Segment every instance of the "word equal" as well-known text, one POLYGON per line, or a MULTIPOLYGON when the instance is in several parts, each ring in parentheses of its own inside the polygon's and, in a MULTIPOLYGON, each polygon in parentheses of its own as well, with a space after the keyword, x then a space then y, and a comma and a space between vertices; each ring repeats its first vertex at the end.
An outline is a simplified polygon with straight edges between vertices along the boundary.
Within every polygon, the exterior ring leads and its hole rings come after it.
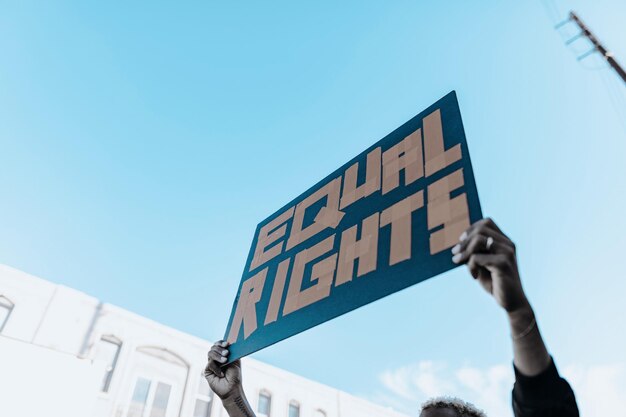
MULTIPOLYGON (((249 272, 262 267, 269 261, 285 252, 298 247, 302 249, 279 263, 276 269, 270 300, 264 315, 262 326, 266 326, 283 317, 330 296, 332 289, 352 281, 357 260, 356 279, 376 270, 378 261, 379 229, 390 226, 389 266, 411 259, 412 213, 426 207, 430 254, 433 255, 454 246, 460 234, 470 225, 467 198, 464 192, 451 199, 449 193, 464 186, 463 169, 459 169, 427 186, 425 192, 421 190, 363 219, 361 223, 334 234, 309 247, 303 244, 326 228, 336 229, 352 204, 380 192, 384 195, 401 186, 400 172, 404 173, 404 186, 432 175, 461 159, 461 144, 445 149, 444 144, 440 109, 424 117, 422 126, 386 150, 376 147, 367 154, 365 180, 361 185, 357 185, 358 162, 347 168, 343 174, 335 178, 295 205, 288 208, 262 227, 259 232, 249 272), (303 227, 306 210, 323 199, 325 203, 309 226, 303 227), (309 263, 325 255, 311 266, 310 284, 302 290, 305 268, 309 263), (289 267, 293 263, 284 303, 281 309, 289 267), (338 241, 338 250, 334 250, 338 241)), ((232 344, 237 341, 242 325, 244 340, 258 329, 257 304, 262 298, 269 267, 265 266, 242 284, 227 340, 232 344)))

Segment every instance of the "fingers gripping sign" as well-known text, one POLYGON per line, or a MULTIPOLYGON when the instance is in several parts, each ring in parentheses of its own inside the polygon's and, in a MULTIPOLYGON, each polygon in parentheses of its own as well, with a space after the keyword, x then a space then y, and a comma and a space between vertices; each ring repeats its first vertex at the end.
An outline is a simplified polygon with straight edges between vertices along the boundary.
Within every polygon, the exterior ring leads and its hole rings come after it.
POLYGON ((241 368, 240 361, 235 361, 225 366, 224 365, 227 361, 230 353, 228 349, 229 345, 226 341, 218 341, 212 347, 208 353, 208 361, 204 375, 208 382, 211 389, 222 399, 227 398, 241 386, 241 368))
POLYGON ((222 399, 222 403, 229 417, 256 417, 245 395, 242 385, 242 374, 240 361, 236 360, 226 365, 230 353, 229 348, 229 343, 222 340, 217 342, 213 345, 208 353, 208 363, 205 369, 205 376, 213 392, 222 399))
POLYGON ((477 279, 483 288, 494 297, 499 305, 507 311, 514 311, 528 303, 523 291, 517 265, 515 245, 498 227, 491 218, 487 218, 479 221, 470 226, 460 237, 460 243, 452 248, 453 262, 467 265, 472 276, 477 279))

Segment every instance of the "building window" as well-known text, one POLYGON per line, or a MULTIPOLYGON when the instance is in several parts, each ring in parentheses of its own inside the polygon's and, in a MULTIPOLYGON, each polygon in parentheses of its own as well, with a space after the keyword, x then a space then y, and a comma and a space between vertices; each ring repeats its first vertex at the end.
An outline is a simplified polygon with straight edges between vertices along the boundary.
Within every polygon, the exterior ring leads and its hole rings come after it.
POLYGON ((263 391, 259 394, 258 405, 257 409, 259 417, 269 417, 271 409, 271 395, 268 391, 263 391))
POLYGON ((14 303, 12 303, 9 299, 5 297, 0 295, 0 334, 5 326, 14 307, 14 303))
POLYGON ((136 382, 130 404, 127 413, 127 417, 165 417, 167 413, 170 396, 172 389, 172 385, 159 381, 152 381, 146 378, 139 377, 136 382))
POLYGON ((143 417, 144 412, 151 384, 150 380, 143 378, 138 378, 137 382, 136 382, 128 412, 127 417, 143 417))
POLYGON ((162 382, 158 382, 156 390, 152 404, 152 408, 150 413, 150 417, 165 417, 171 391, 171 385, 162 382))
POLYGON ((113 336, 102 336, 98 345, 94 359, 104 362, 106 365, 105 372, 101 387, 101 392, 108 392, 113 374, 118 360, 122 344, 121 340, 113 336))
POLYGON ((289 417, 300 417, 300 407, 299 403, 295 401, 291 401, 289 405, 288 416, 289 417))
POLYGON ((326 413, 323 410, 319 409, 315 411, 314 417, 326 417, 326 413))
POLYGON ((194 409, 193 417, 211 417, 211 411, 213 398, 213 394, 203 374, 200 377, 199 386, 194 409))

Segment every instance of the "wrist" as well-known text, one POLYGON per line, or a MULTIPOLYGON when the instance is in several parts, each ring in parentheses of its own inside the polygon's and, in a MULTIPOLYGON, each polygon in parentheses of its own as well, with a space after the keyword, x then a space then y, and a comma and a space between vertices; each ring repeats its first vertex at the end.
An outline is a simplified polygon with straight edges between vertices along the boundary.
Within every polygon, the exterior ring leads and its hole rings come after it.
POLYGON ((243 390, 241 386, 228 393, 229 394, 222 399, 222 403, 224 408, 227 412, 230 417, 255 417, 255 415, 247 399, 243 390))
POLYGON ((225 395, 220 397, 224 406, 231 405, 229 404, 234 404, 242 399, 247 400, 242 386, 237 386, 230 391, 225 395))
POLYGON ((508 319, 511 331, 512 336, 518 335, 526 331, 535 321, 535 315, 533 309, 526 299, 524 304, 512 311, 507 311, 508 319))
POLYGON ((509 307, 505 309, 509 318, 514 320, 520 318, 526 317, 534 314, 531 306, 528 300, 525 295, 521 299, 509 307))

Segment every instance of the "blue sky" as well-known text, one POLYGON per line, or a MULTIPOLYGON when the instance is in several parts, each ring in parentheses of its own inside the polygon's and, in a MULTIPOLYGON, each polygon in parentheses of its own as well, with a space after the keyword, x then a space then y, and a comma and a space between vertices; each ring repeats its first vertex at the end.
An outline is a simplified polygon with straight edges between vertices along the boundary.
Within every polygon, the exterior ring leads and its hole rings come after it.
MULTIPOLYGON (((0 261, 46 279, 73 287, 168 325, 213 341, 223 334, 256 224, 312 185, 451 90, 457 90, 484 214, 493 217, 517 244, 524 283, 552 353, 585 387, 604 369, 615 382, 609 389, 626 390, 625 282, 621 261, 626 243, 622 190, 626 189, 626 88, 596 56, 578 64, 575 56, 589 47, 583 40, 567 48, 562 38, 574 28, 552 29, 558 15, 574 8, 624 64, 626 4, 617 0, 571 1, 390 2, 352 1, 211 3, 207 2, 35 2, 26 0, 0 3, 0 261)), ((414 382, 430 372, 447 387, 469 395, 462 370, 473 369, 483 376, 510 364, 511 353, 504 315, 461 267, 255 354, 259 359, 319 381, 406 409, 426 395, 428 388, 414 382)), ((508 390, 509 376, 497 383, 508 390)))

